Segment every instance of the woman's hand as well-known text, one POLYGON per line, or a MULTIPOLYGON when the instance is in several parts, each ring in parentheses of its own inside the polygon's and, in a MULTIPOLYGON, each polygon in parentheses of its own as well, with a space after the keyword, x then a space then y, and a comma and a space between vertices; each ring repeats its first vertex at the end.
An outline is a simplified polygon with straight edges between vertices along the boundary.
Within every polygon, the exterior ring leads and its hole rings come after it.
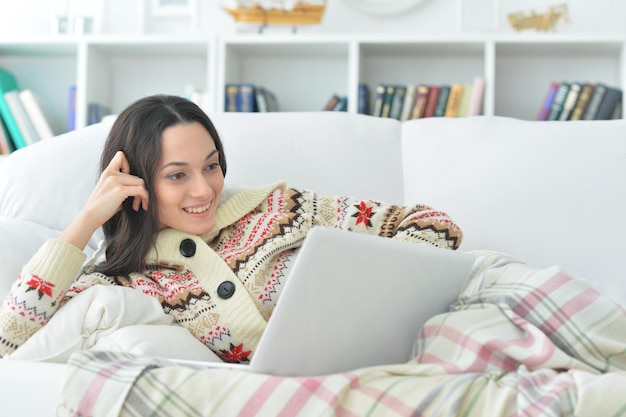
POLYGON ((135 211, 148 210, 149 196, 143 179, 130 174, 130 167, 127 159, 122 151, 118 151, 101 175, 97 184, 82 210, 72 222, 61 234, 58 238, 81 249, 85 247, 94 232, 122 208, 122 203, 128 198, 132 198, 132 206, 135 211))

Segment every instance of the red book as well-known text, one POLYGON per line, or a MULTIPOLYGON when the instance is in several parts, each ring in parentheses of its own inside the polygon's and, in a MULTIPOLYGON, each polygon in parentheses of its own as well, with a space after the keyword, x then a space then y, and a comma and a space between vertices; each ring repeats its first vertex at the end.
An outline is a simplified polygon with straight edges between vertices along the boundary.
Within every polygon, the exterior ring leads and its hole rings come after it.
POLYGON ((423 117, 433 117, 435 113, 440 92, 441 89, 440 86, 430 86, 428 97, 426 102, 426 106, 424 112, 423 117))

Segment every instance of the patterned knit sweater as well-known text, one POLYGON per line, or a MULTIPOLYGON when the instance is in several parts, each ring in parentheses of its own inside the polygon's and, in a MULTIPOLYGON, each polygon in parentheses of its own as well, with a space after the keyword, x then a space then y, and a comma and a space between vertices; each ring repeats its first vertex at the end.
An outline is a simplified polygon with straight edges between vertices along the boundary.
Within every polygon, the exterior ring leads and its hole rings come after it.
POLYGON ((225 189, 216 214, 216 223, 212 232, 202 236, 189 235, 170 228, 160 232, 153 248, 147 257, 144 270, 121 277, 110 277, 90 272, 85 253, 59 240, 48 240, 25 266, 0 309, 0 355, 10 354, 50 320, 51 316, 71 298, 93 285, 121 285, 133 288, 158 299, 165 311, 226 362, 249 362, 307 232, 314 226, 333 227, 455 250, 461 243, 461 231, 448 215, 424 205, 402 207, 371 200, 359 200, 346 197, 320 196, 311 191, 286 188, 282 183, 264 187, 225 189))

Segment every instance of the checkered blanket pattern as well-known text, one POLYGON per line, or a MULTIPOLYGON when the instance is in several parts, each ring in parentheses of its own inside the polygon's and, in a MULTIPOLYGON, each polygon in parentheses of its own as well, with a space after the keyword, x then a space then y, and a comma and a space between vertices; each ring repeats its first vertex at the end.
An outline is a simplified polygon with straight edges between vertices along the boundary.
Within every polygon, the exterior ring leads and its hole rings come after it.
POLYGON ((500 416, 626 416, 626 310, 596 292, 586 281, 572 277, 557 267, 537 269, 498 253, 476 251, 477 260, 470 280, 450 312, 436 316, 428 321, 417 336, 414 359, 406 363, 358 369, 351 372, 312 377, 281 377, 248 373, 240 370, 214 369, 179 365, 164 359, 134 357, 126 353, 87 351, 74 354, 70 360, 58 410, 60 416, 309 416, 479 416, 483 417, 500 416))

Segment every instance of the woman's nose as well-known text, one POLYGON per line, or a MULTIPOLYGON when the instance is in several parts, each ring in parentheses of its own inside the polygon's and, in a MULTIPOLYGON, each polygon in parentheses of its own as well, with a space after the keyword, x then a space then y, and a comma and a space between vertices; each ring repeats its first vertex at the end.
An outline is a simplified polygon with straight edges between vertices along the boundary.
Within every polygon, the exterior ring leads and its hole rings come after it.
POLYGON ((199 174, 194 176, 194 179, 192 183, 190 193, 194 196, 209 196, 213 194, 213 191, 208 180, 203 175, 199 174))

